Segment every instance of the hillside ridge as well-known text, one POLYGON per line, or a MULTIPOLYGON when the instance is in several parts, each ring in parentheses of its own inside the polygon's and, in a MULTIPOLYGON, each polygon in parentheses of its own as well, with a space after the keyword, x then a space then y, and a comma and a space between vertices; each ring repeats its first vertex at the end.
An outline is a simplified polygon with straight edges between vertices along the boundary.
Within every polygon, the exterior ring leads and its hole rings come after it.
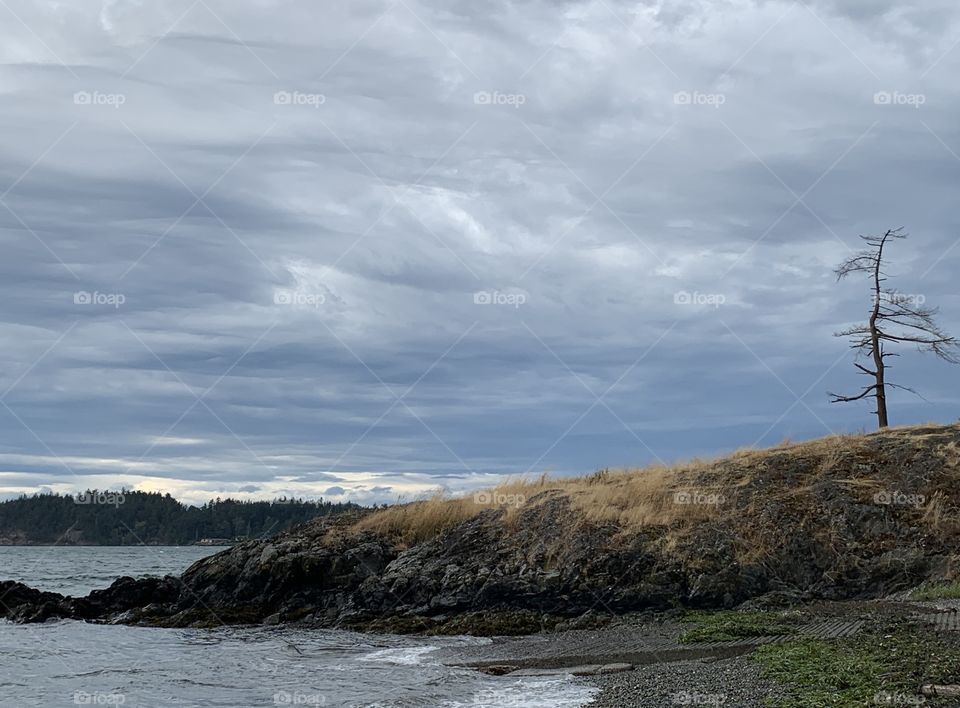
POLYGON ((179 578, 120 581, 83 599, 44 595, 18 584, 0 584, 1 610, 10 619, 27 622, 59 617, 168 626, 296 622, 328 627, 483 634, 527 631, 584 616, 677 608, 765 607, 813 601, 884 597, 926 582, 955 579, 960 568, 960 424, 896 428, 865 435, 837 436, 762 450, 742 450, 720 459, 630 471, 602 471, 584 478, 516 481, 465 499, 435 498, 389 508, 309 522, 266 540, 247 542, 196 563, 179 578))

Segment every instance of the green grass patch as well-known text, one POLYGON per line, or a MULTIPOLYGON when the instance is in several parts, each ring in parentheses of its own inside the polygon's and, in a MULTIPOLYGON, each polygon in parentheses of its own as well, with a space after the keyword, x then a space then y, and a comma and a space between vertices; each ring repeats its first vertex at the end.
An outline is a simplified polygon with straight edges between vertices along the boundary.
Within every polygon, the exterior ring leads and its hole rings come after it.
POLYGON ((916 600, 960 599, 960 580, 951 582, 925 586, 916 589, 911 593, 910 598, 916 600))
MULTIPOLYGON (((865 705, 906 704, 911 699, 919 699, 919 687, 925 683, 948 684, 960 682, 960 645, 954 640, 932 635, 922 627, 901 628, 886 632, 867 634, 852 638, 830 641, 796 641, 760 647, 751 656, 761 664, 764 676, 778 684, 782 692, 767 702, 777 708, 807 708, 811 706, 827 706, 843 708, 861 707, 865 705)), ((928 705, 938 705, 932 699, 928 699, 928 705)))
POLYGON ((792 635, 804 621, 799 615, 760 611, 740 612, 736 611, 693 611, 684 616, 683 621, 696 625, 681 635, 680 642, 685 643, 720 641, 732 641, 746 638, 762 636, 792 635))
POLYGON ((883 663, 869 652, 853 652, 835 642, 819 641, 801 641, 761 647, 753 655, 763 668, 764 676, 787 689, 785 693, 770 700, 770 704, 779 708, 806 708, 810 706, 863 706, 881 690, 883 663))

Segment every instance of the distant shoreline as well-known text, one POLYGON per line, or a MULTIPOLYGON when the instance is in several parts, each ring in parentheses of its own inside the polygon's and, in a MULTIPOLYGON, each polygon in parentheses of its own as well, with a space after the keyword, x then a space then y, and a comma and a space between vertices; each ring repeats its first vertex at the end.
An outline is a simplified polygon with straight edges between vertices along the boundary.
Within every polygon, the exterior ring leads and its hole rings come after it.
POLYGON ((168 545, 203 546, 234 545, 243 540, 260 539, 321 517, 356 510, 355 504, 286 498, 269 501, 247 501, 217 498, 199 507, 180 502, 168 494, 121 489, 117 490, 90 490, 76 494, 42 493, 0 501, 0 546, 13 545, 168 545))
POLYGON ((0 541, 0 548, 14 548, 18 547, 29 548, 45 547, 50 548, 58 547, 63 548, 136 548, 140 547, 147 548, 186 548, 190 547, 209 548, 229 548, 246 541, 236 541, 220 544, 193 543, 187 544, 124 544, 120 545, 114 544, 76 543, 35 543, 23 542, 11 543, 0 541))

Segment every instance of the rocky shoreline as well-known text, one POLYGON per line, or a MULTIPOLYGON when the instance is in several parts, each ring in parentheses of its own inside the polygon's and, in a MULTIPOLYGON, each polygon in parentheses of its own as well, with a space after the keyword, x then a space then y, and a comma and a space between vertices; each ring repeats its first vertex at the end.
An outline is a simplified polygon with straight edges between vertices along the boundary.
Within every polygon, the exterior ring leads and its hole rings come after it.
MULTIPOLYGON (((64 597, 11 582, 0 583, 0 617, 17 622, 40 622, 55 618, 168 627, 293 623, 374 631, 493 635, 522 634, 565 626, 581 617, 688 608, 776 607, 803 602, 881 597, 930 581, 948 578, 958 569, 957 479, 960 426, 899 429, 880 434, 815 442, 732 457, 679 473, 657 494, 672 499, 679 489, 721 489, 724 505, 699 516, 682 508, 661 524, 633 525, 591 519, 571 490, 544 487, 518 508, 486 508, 409 545, 361 521, 381 512, 319 519, 265 540, 245 542, 199 561, 178 577, 120 580, 83 598, 64 597), (878 502, 876 490, 898 490, 928 500, 924 506, 878 502)), ((582 483, 589 493, 620 482, 599 475, 582 483)))

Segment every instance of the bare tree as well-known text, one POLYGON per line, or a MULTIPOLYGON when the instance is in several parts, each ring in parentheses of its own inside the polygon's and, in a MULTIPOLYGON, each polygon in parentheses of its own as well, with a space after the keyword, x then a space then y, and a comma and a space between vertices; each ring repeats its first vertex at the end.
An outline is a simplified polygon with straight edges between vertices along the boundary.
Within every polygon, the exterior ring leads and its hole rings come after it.
POLYGON ((889 382, 886 377, 890 365, 886 363, 887 358, 900 355, 886 350, 889 344, 912 343, 921 351, 931 352, 941 359, 953 363, 960 363, 958 356, 958 340, 941 330, 934 319, 938 309, 925 307, 922 297, 905 295, 895 290, 882 287, 887 278, 884 268, 884 249, 895 240, 904 239, 908 236, 901 228, 888 231, 881 236, 860 236, 870 248, 844 261, 835 271, 839 280, 853 273, 866 273, 870 281, 873 302, 868 323, 837 332, 836 336, 849 337, 852 349, 872 362, 873 369, 855 360, 854 365, 861 373, 870 377, 873 381, 857 395, 846 396, 830 393, 834 403, 855 401, 868 398, 876 399, 879 428, 888 427, 887 388, 897 388, 916 393, 913 389, 889 382))

